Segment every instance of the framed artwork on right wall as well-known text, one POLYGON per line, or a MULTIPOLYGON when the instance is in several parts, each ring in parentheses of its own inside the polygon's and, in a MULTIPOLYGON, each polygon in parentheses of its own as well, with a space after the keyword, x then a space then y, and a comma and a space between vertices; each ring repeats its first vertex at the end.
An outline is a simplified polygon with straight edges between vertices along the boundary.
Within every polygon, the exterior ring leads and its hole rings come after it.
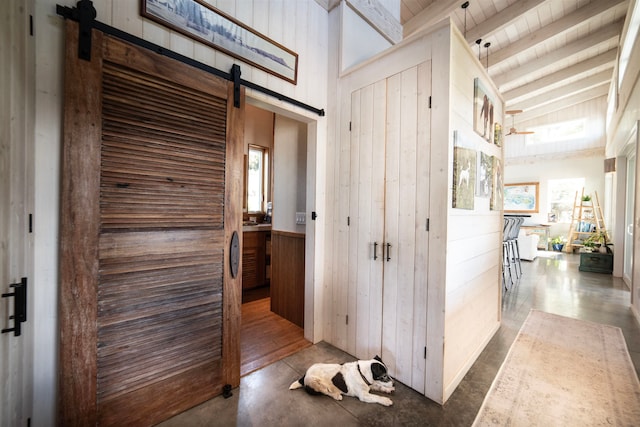
POLYGON ((474 119, 473 124, 475 132, 484 138, 487 142, 492 143, 494 135, 494 107, 493 100, 489 97, 488 92, 478 77, 474 79, 474 119))

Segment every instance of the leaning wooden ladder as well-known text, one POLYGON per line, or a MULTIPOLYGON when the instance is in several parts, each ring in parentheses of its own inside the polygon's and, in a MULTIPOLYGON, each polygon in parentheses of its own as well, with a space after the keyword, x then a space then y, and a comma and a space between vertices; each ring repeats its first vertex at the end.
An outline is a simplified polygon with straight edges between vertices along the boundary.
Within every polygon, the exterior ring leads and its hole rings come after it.
POLYGON ((566 249, 567 252, 573 252, 574 248, 579 248, 583 246, 583 242, 596 233, 606 232, 603 215, 600 204, 597 192, 593 193, 591 204, 583 201, 584 193, 584 187, 581 192, 576 191, 575 201, 573 206, 572 219, 568 234, 566 249))

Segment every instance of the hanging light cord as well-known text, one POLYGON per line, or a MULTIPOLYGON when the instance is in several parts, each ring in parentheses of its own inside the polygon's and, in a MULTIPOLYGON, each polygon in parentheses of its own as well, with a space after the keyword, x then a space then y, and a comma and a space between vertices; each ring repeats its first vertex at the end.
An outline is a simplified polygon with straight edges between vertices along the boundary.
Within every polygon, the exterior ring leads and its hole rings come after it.
POLYGON ((489 47, 491 43, 489 42, 488 42, 484 44, 484 48, 485 47, 487 51, 486 58, 486 68, 488 71, 489 61, 489 47))
POLYGON ((469 1, 465 1, 461 6, 461 7, 464 11, 464 37, 466 40, 467 24, 467 9, 469 5, 469 1))

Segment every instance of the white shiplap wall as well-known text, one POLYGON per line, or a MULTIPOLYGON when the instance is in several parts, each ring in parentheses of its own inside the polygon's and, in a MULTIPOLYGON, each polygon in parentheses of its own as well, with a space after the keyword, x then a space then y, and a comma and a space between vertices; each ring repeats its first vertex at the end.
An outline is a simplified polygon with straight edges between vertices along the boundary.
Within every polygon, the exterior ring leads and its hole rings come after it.
MULTIPOLYGON (((35 332, 34 367, 34 398, 32 424, 40 426, 50 425, 55 419, 57 372, 57 299, 58 289, 57 274, 58 256, 59 190, 63 79, 63 19, 56 14, 56 4, 74 7, 76 0, 35 0, 34 30, 36 42, 36 79, 30 83, 36 87, 35 162, 35 238, 34 311, 39 314, 33 318, 35 332)), ((94 0, 98 20, 122 30, 222 70, 229 70, 234 62, 241 65, 243 79, 265 86, 318 108, 327 108, 328 16, 326 10, 313 0, 245 0, 241 1, 225 0, 216 1, 211 4, 299 54, 298 84, 294 85, 248 65, 141 18, 139 14, 139 1, 127 0, 94 0)), ((306 111, 247 89, 247 95, 264 107, 309 123, 309 145, 323 151, 324 146, 316 142, 326 140, 326 120, 306 111)), ((310 293, 312 306, 308 313, 312 318, 316 308, 322 306, 322 293, 310 293)), ((321 206, 324 195, 324 186, 320 179, 314 191, 306 194, 319 197, 313 203, 321 206)), ((318 251, 314 268, 319 269, 323 262, 322 252, 318 251)), ((322 161, 324 154, 314 152, 310 161, 322 161)), ((311 272, 310 277, 322 278, 323 272, 311 272)), ((309 334, 319 336, 320 330, 309 329, 309 334)), ((322 244, 322 236, 310 243, 322 244)), ((322 224, 316 224, 316 230, 322 230, 322 224)))
MULTIPOLYGON (((34 43, 29 34, 29 16, 33 11, 33 2, 27 1, 3 3, 3 12, 0 18, 0 92, 2 99, 0 106, 0 294, 13 292, 9 284, 20 283, 22 276, 27 278, 28 293, 33 291, 33 233, 29 233, 29 214, 33 210, 32 181, 34 170, 33 146, 34 132, 33 128, 34 88, 28 83, 33 79, 34 43)), ((17 337, 12 332, 0 334, 0 426, 26 425, 30 410, 31 390, 28 384, 32 381, 33 349, 33 329, 34 307, 30 302, 27 308, 27 322, 21 324, 21 335, 17 337)), ((13 328, 16 322, 9 319, 13 314, 13 298, 1 298, 0 303, 0 329, 13 328)))
MULTIPOLYGON (((451 191, 449 191, 448 203, 447 246, 447 267, 444 339, 445 343, 443 376, 444 400, 449 397, 499 326, 501 289, 502 212, 490 210, 489 198, 475 197, 473 210, 451 208, 451 191)), ((473 130, 473 98, 474 79, 478 76, 494 102, 494 117, 496 122, 502 123, 504 103, 479 62, 456 29, 452 31, 451 55, 451 108, 449 140, 451 145, 453 130, 461 132, 465 135, 465 147, 502 159, 502 149, 486 141, 473 130)), ((452 189, 452 174, 450 174, 448 189, 452 189)), ((449 164, 453 164, 453 155, 451 151, 449 164)))

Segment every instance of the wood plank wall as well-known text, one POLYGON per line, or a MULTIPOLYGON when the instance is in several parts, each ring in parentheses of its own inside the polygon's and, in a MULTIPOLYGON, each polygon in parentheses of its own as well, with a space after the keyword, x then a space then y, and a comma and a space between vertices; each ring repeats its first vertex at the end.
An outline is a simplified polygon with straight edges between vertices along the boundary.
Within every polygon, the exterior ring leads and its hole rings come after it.
MULTIPOLYGON (((33 80, 35 42, 29 34, 29 15, 34 11, 30 1, 3 3, 3 13, 0 19, 0 50, 3 60, 0 75, 0 93, 3 99, 0 110, 0 293, 13 292, 9 284, 19 282, 22 277, 27 277, 29 302, 27 322, 22 324, 22 336, 16 338, 12 332, 0 335, 0 376, 3 390, 0 394, 0 425, 26 425, 30 411, 28 381, 33 371, 33 360, 47 357, 56 351, 45 354, 34 353, 33 326, 33 312, 39 312, 38 316, 46 316, 31 305, 33 284, 32 259, 29 255, 33 250, 33 233, 29 233, 29 213, 33 212, 33 175, 35 171, 34 152, 34 98, 35 86, 29 83, 33 80)), ((0 329, 14 327, 14 321, 9 318, 13 313, 13 302, 11 298, 2 298, 0 305, 0 329)))
POLYGON ((275 313, 299 326, 304 328, 305 262, 305 234, 273 230, 271 236, 272 244, 271 310, 275 313))
MULTIPOLYGON (((474 210, 451 209, 451 190, 448 202, 449 208, 447 234, 445 329, 445 347, 443 373, 444 401, 448 398, 493 334, 499 325, 500 317, 501 283, 502 211, 490 209, 489 198, 475 196, 474 210)), ((478 157, 482 152, 503 159, 502 148, 487 142, 473 130, 473 113, 474 79, 479 76, 494 104, 494 115, 496 122, 501 123, 504 109, 501 97, 458 31, 453 30, 451 42, 451 135, 454 130, 464 133, 467 147, 476 150, 478 157)), ((452 189, 452 173, 448 188, 452 189)), ((450 164, 454 163, 450 152, 450 164)))

